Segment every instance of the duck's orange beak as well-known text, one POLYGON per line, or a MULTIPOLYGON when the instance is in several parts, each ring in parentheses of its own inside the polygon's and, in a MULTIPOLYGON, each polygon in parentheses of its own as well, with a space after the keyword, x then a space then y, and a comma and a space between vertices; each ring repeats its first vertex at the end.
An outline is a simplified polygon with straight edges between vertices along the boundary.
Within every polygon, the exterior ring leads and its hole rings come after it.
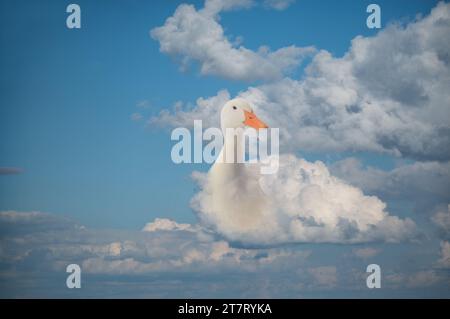
POLYGON ((245 118, 244 122, 243 123, 248 126, 256 129, 267 128, 269 127, 254 114, 255 113, 249 112, 244 110, 245 118))

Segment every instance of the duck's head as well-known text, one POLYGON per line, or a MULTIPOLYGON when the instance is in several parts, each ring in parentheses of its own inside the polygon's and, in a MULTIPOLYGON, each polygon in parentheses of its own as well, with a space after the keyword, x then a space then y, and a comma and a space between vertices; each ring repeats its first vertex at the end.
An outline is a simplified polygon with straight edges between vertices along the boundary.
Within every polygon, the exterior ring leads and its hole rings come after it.
POLYGON ((248 102, 244 99, 240 98, 236 98, 227 102, 223 107, 221 113, 221 126, 223 131, 227 128, 234 128, 232 129, 240 128, 251 127, 256 129, 267 128, 269 127, 257 117, 254 113, 252 108, 248 102))

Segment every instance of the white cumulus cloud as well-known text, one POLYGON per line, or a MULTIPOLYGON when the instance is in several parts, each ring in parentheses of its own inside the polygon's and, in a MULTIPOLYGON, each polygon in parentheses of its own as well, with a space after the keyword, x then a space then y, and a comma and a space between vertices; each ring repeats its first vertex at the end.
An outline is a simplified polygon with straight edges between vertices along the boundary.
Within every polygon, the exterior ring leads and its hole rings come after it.
POLYGON ((446 211, 439 211, 432 216, 432 221, 442 230, 448 235, 450 234, 450 205, 448 205, 446 211))
MULTIPOLYGON (((253 1, 233 0, 235 1, 206 0, 204 8, 197 10, 193 5, 183 4, 179 5, 172 16, 165 21, 164 25, 151 30, 150 35, 160 43, 160 51, 178 59, 184 69, 192 62, 198 62, 201 74, 208 74, 217 75, 228 79, 249 81, 258 80, 270 80, 279 78, 297 66, 305 56, 315 52, 312 47, 301 48, 293 45, 281 48, 272 52, 268 47, 262 46, 255 52, 241 45, 237 45, 228 39, 219 21, 219 12, 224 11, 251 7, 253 1)), ((281 8, 287 4, 283 3, 271 3, 274 7, 281 8)))
MULTIPOLYGON (((412 238, 415 234, 416 229, 414 221, 391 216, 386 210, 386 204, 374 196, 365 196, 361 190, 331 175, 326 166, 321 162, 310 163, 293 155, 281 155, 278 173, 264 176, 251 187, 241 190, 242 182, 228 183, 217 195, 209 178, 203 174, 195 173, 194 176, 201 186, 201 191, 192 199, 192 206, 202 222, 230 240, 249 244, 270 245, 279 243, 302 242, 357 243, 375 241, 397 242, 412 238), (240 197, 253 198, 253 206, 241 204, 240 197), (259 194, 260 185, 265 195, 259 194)), ((245 176, 241 178, 248 180, 253 177, 245 176)))
POLYGON ((442 241, 440 245, 441 247, 441 256, 437 263, 438 266, 444 268, 450 268, 450 242, 446 241, 442 241))
POLYGON ((148 223, 144 226, 143 231, 151 232, 155 231, 166 230, 168 231, 179 230, 189 231, 192 230, 192 226, 190 224, 186 224, 178 223, 172 220, 164 218, 157 218, 153 221, 154 222, 148 223))
MULTIPOLYGON (((265 119, 271 127, 280 127, 282 147, 293 150, 328 152, 351 151, 371 151, 423 160, 449 161, 450 154, 450 91, 450 3, 439 3, 429 15, 405 25, 395 24, 388 26, 372 37, 356 36, 344 57, 334 57, 324 49, 318 52, 306 69, 305 77, 299 80, 288 78, 255 87, 250 87, 239 94, 253 103, 261 118, 265 119)), ((184 27, 173 26, 186 15, 180 12, 168 20, 164 29, 159 29, 162 51, 173 52, 189 50, 192 43, 208 43, 208 47, 212 48, 223 39, 222 28, 218 31, 193 31, 197 38, 184 45, 184 27), (169 35, 182 33, 177 41, 172 41, 171 35, 165 43, 165 33, 171 25, 169 35), (179 49, 172 47, 173 42, 183 47, 179 49)), ((209 73, 213 70, 227 73, 232 77, 260 77, 261 72, 266 73, 270 64, 259 61, 257 67, 250 67, 248 60, 233 50, 247 52, 242 48, 232 50, 227 55, 226 63, 204 52, 189 55, 208 55, 200 58, 203 72, 209 73), (238 62, 228 65, 229 61, 239 61, 239 58, 247 62, 238 62)), ((200 100, 203 104, 178 109, 173 112, 164 112, 163 116, 152 120, 169 125, 185 123, 183 126, 190 126, 192 118, 207 120, 204 116, 218 113, 221 107, 216 102, 229 92, 220 91, 218 96, 200 100)), ((196 16, 201 14, 193 8, 183 7, 183 11, 187 11, 196 16)), ((186 23, 193 27, 198 22, 186 23)))

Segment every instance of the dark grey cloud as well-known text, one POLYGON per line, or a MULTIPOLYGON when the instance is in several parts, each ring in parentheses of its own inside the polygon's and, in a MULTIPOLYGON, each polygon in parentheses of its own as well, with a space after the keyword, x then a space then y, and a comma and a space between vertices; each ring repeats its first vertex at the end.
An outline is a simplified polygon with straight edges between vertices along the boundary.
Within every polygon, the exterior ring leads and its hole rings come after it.
POLYGON ((0 167, 0 175, 10 175, 21 174, 23 171, 23 169, 16 167, 0 167))

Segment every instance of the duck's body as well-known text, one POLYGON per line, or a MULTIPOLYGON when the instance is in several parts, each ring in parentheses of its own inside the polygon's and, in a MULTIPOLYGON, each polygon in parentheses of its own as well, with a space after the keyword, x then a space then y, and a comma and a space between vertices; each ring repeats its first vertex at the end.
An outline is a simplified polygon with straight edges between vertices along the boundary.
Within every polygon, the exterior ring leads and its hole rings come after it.
POLYGON ((258 129, 267 127, 262 121, 257 118, 249 104, 244 99, 235 99, 226 103, 221 112, 221 126, 224 138, 224 145, 216 161, 208 173, 205 190, 209 193, 208 215, 214 220, 240 230, 244 232, 253 230, 259 226, 257 221, 262 219, 257 217, 262 214, 266 204, 266 199, 259 185, 259 170, 256 164, 247 164, 242 162, 245 151, 242 134, 245 127, 251 127, 258 129), (227 129, 235 129, 235 135, 227 134, 227 129))

